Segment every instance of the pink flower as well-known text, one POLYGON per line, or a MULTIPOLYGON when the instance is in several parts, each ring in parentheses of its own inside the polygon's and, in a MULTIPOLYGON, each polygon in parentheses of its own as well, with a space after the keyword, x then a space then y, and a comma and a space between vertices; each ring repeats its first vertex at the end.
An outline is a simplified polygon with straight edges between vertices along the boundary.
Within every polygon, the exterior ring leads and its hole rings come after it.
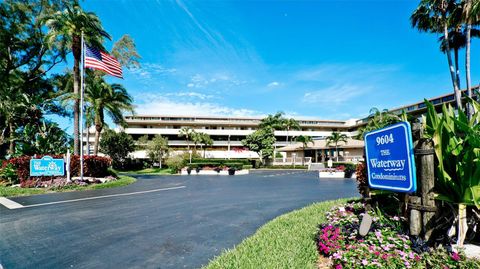
POLYGON ((459 261, 460 259, 460 257, 458 253, 454 252, 451 254, 451 258, 456 261, 459 261))
POLYGON ((361 264, 365 266, 368 265, 368 261, 365 259, 363 259, 361 263, 363 263, 361 264))
POLYGON ((333 258, 336 259, 341 259, 342 257, 343 256, 339 253, 337 252, 333 254, 333 258))
POLYGON ((337 264, 335 267, 335 269, 343 269, 342 265, 341 264, 337 264))

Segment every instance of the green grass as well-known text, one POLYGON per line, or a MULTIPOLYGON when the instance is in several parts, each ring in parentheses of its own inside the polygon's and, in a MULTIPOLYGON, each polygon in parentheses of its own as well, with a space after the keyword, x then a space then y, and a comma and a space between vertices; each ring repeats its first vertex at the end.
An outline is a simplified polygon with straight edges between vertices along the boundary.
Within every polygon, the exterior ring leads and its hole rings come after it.
POLYGON ((163 169, 157 168, 146 168, 144 169, 139 170, 121 171, 115 171, 119 174, 127 175, 136 175, 134 174, 143 175, 164 175, 177 174, 168 168, 161 168, 163 169))
POLYGON ((346 202, 348 199, 337 200, 324 202, 311 205, 302 209, 291 212, 276 218, 263 226, 253 235, 245 240, 233 249, 225 251, 221 256, 217 257, 208 264, 204 269, 249 268, 317 268, 318 253, 315 244, 314 238, 317 231, 317 226, 325 220, 325 214, 332 206, 346 202))
POLYGON ((136 179, 126 176, 121 176, 118 180, 101 184, 94 184, 86 186, 70 186, 59 188, 54 189, 36 188, 28 188, 10 187, 0 186, 0 196, 7 197, 24 196, 40 194, 49 193, 61 192, 74 191, 78 191, 98 189, 112 188, 115 187, 125 186, 135 182, 136 179))

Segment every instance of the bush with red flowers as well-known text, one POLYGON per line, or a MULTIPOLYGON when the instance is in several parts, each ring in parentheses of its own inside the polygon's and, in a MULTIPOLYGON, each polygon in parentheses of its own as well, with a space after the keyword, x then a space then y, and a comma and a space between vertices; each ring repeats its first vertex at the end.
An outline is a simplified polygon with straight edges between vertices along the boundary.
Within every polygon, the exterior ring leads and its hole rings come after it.
MULTIPOLYGON (((2 167, 3 168, 10 164, 15 169, 20 183, 22 187, 32 187, 38 185, 38 182, 47 181, 51 181, 54 177, 49 176, 35 177, 30 177, 30 161, 33 156, 22 156, 16 157, 3 162, 2 167)), ((108 169, 111 165, 111 159, 107 157, 93 156, 84 156, 84 175, 88 177, 104 177, 109 175, 108 169)), ((72 155, 70 165, 71 177, 79 176, 80 172, 80 157, 77 155, 72 155)), ((62 155, 47 155, 57 159, 65 158, 62 155)), ((41 158, 46 155, 36 155, 35 158, 41 158)))

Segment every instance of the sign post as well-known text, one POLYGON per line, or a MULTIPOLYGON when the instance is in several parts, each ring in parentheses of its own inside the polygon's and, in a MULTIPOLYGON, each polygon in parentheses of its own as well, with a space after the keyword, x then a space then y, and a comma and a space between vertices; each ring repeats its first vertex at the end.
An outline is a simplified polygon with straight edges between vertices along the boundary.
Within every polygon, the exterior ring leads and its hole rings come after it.
POLYGON ((416 175, 412 136, 411 128, 409 122, 402 122, 377 130, 367 133, 364 138, 365 143, 366 159, 368 174, 369 187, 373 188, 408 193, 415 192, 417 187, 416 180, 416 175))

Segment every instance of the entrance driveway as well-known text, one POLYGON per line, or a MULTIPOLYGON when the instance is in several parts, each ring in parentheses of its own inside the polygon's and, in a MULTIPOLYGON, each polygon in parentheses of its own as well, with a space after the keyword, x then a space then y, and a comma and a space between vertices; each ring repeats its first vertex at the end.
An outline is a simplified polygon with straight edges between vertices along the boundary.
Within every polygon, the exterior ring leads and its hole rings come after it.
POLYGON ((316 202, 340 198, 357 196, 355 181, 350 179, 319 179, 316 172, 279 170, 275 171, 253 171, 250 175, 240 176, 141 176, 136 183, 125 187, 111 189, 20 197, 11 199, 26 207, 17 209, 8 209, 0 205, 0 262, 5 269, 16 268, 199 268, 226 249, 231 248, 256 231, 260 226, 280 215, 316 202))

